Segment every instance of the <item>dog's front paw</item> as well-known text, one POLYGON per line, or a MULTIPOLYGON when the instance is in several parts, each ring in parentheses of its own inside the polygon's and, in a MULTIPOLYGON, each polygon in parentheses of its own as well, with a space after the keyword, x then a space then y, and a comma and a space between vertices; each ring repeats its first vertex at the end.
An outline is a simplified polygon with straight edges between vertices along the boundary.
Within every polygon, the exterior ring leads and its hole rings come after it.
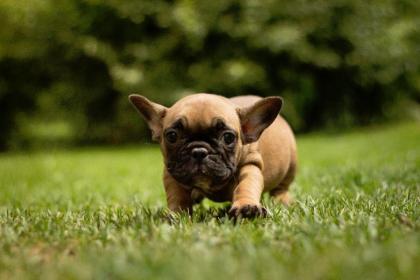
POLYGON ((240 205, 236 205, 234 204, 229 211, 229 216, 236 219, 237 218, 249 218, 262 217, 266 217, 268 213, 267 209, 259 204, 251 204, 247 203, 247 204, 240 205))

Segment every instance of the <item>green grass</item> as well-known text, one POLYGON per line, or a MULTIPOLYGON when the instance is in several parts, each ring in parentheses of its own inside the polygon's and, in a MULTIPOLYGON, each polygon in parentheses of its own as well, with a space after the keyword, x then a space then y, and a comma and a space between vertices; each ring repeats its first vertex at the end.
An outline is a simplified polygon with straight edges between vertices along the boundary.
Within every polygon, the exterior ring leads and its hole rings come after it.
POLYGON ((68 278, 87 279, 95 278, 162 279, 342 279, 416 279, 420 273, 420 208, 420 127, 418 122, 359 130, 348 134, 332 135, 320 134, 305 136, 298 140, 300 163, 299 175, 291 190, 297 202, 288 209, 273 204, 266 198, 265 203, 274 215, 270 218, 233 223, 220 213, 221 206, 207 201, 196 209, 192 219, 182 215, 174 217, 170 223, 164 210, 165 202, 161 177, 161 156, 156 146, 107 149, 87 149, 42 153, 0 154, 0 278, 7 279, 31 278, 54 279, 68 278))

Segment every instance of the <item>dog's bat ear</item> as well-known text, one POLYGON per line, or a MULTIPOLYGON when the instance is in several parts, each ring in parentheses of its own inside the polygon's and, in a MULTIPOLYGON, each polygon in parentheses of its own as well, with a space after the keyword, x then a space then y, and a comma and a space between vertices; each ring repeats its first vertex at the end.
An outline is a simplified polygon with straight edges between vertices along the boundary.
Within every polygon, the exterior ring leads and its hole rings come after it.
POLYGON ((258 101, 254 104, 248 107, 238 109, 238 113, 241 121, 242 137, 243 143, 246 144, 251 143, 257 141, 264 130, 275 120, 279 113, 282 107, 283 101, 281 97, 267 97, 258 101))
POLYGON ((167 108, 159 104, 153 102, 149 100, 145 97, 140 95, 132 94, 128 96, 130 101, 144 118, 152 132, 152 139, 155 141, 159 141, 162 133, 162 120, 166 114, 167 108))

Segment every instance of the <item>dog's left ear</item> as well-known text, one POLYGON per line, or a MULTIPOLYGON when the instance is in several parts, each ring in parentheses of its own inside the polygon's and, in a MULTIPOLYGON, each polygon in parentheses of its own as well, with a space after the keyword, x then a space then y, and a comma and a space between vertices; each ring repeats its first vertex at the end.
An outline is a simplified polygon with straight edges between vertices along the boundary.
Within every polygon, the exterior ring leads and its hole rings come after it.
POLYGON ((160 141, 161 136, 162 132, 162 120, 166 114, 167 108, 159 104, 153 102, 149 100, 145 97, 140 95, 132 94, 128 96, 130 101, 141 114, 147 123, 152 133, 152 139, 155 141, 160 141))
POLYGON ((281 109, 283 102, 282 98, 278 97, 267 97, 258 101, 254 104, 252 106, 238 109, 238 112, 240 119, 242 131, 242 139, 244 144, 251 143, 257 141, 264 130, 275 120, 279 113, 281 109))

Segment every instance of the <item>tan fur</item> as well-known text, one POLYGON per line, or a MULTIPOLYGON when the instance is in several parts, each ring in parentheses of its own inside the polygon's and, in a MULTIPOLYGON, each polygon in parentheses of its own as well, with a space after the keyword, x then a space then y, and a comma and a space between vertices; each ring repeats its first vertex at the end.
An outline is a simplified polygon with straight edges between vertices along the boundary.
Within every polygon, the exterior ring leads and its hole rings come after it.
POLYGON ((182 187, 165 169, 164 172, 163 179, 166 195, 168 208, 174 212, 181 211, 185 210, 192 213, 192 208, 193 202, 191 192, 182 187))
MULTIPOLYGON (((243 145, 240 140, 236 148, 236 156, 238 164, 238 175, 234 185, 212 194, 206 194, 206 182, 201 182, 202 190, 188 191, 167 172, 165 167, 164 174, 164 183, 167 196, 168 208, 174 211, 185 210, 192 211, 192 204, 202 195, 216 201, 232 200, 231 212, 236 216, 245 215, 248 211, 261 213, 262 208, 260 202, 262 192, 270 192, 275 200, 286 204, 290 203, 288 189, 295 176, 296 168, 296 146, 293 133, 289 126, 283 118, 278 116, 270 126, 264 130, 258 141, 243 145)), ((160 121, 161 132, 179 118, 185 118, 188 123, 188 128, 192 130, 210 127, 215 117, 222 117, 226 123, 240 133, 242 128, 238 112, 239 108, 250 107, 262 98, 251 96, 243 96, 230 99, 215 95, 207 94, 195 94, 182 99, 166 110, 160 121)), ((165 160, 167 152, 161 136, 160 139, 161 149, 165 160)), ((150 127, 156 126, 155 121, 150 127)))
MULTIPOLYGON (((247 172, 242 183, 245 187, 240 188, 241 184, 236 188, 233 204, 240 207, 250 203, 250 197, 253 197, 254 203, 260 201, 261 193, 253 190, 256 181, 260 181, 260 173, 262 170, 263 184, 263 192, 269 192, 274 197, 275 201, 280 202, 286 205, 290 204, 290 197, 288 191, 289 186, 293 180, 295 175, 297 162, 296 145, 293 133, 286 121, 279 115, 274 122, 264 131, 257 142, 243 146, 242 151, 242 161, 245 167, 251 163, 260 168, 255 168, 244 171, 247 172)), ((231 99, 238 107, 249 106, 262 98, 254 96, 239 96, 231 99)))

